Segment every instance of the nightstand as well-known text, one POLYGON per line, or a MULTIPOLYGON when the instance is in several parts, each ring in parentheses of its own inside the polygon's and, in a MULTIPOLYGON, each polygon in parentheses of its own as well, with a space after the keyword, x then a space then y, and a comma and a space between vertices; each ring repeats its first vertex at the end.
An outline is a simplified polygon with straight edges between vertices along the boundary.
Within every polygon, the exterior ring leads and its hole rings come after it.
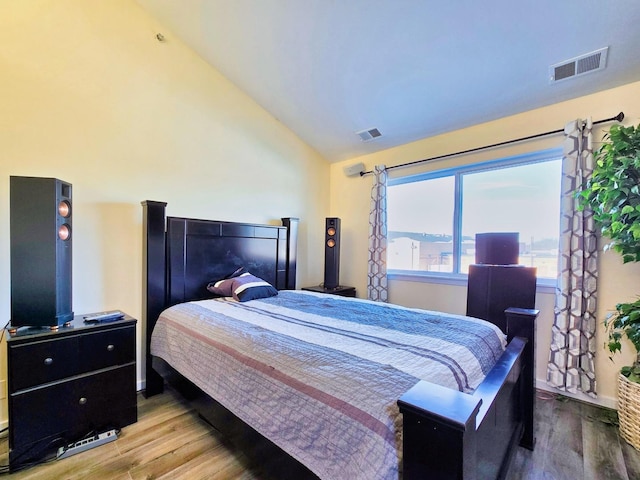
POLYGON ((356 291, 355 287, 347 286, 339 286, 332 289, 321 286, 312 286, 308 287, 303 287, 302 290, 311 291, 319 293, 332 294, 347 297, 356 297, 356 291))
POLYGON ((9 466, 11 471, 43 459, 61 447, 109 429, 119 429, 137 421, 136 374, 136 320, 126 315, 123 319, 106 323, 87 324, 79 314, 68 326, 62 326, 56 331, 38 327, 23 327, 7 338, 9 411, 9 466))

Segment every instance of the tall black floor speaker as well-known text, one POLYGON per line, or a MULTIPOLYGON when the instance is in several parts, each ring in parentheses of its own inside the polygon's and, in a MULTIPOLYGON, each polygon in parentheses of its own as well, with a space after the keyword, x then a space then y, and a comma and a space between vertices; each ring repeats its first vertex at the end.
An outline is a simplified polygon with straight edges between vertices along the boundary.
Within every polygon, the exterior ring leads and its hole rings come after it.
POLYGON ((325 256, 324 287, 327 289, 336 289, 339 285, 339 274, 340 252, 340 219, 335 217, 326 218, 325 233, 325 256))
POLYGON ((11 327, 30 326, 47 326, 55 328, 73 320, 72 299, 72 184, 53 178, 23 177, 13 176, 10 179, 10 236, 11 290, 11 327))

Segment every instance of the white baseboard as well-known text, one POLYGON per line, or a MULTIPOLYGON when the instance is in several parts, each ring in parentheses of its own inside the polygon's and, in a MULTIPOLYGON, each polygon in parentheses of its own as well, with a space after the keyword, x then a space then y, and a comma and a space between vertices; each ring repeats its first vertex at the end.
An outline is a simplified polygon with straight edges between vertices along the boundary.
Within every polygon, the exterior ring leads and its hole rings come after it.
POLYGON ((564 396, 578 400, 587 403, 593 404, 599 406, 616 410, 618 409, 618 403, 617 398, 602 396, 594 398, 582 393, 574 394, 556 389, 548 385, 545 380, 537 379, 536 382, 536 389, 537 389, 564 396))

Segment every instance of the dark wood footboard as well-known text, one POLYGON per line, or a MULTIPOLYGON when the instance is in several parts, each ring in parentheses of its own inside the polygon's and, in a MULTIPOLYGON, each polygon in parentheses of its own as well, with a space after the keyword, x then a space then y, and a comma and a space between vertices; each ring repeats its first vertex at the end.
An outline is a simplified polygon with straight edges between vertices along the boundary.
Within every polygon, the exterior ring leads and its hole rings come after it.
POLYGON ((403 462, 404 480, 425 479, 505 479, 513 453, 519 444, 532 449, 534 443, 533 428, 534 384, 533 353, 535 321, 538 310, 508 309, 507 314, 508 331, 523 336, 508 337, 510 341, 505 352, 472 396, 423 381, 417 384, 399 399, 398 404, 403 417, 403 462))
POLYGON ((524 366, 522 374, 522 381, 520 386, 522 390, 522 401, 521 410, 523 417, 524 430, 520 445, 532 451, 535 445, 534 424, 535 398, 535 356, 536 338, 535 329, 536 321, 539 311, 534 309, 511 308, 506 310, 507 322, 507 335, 508 339, 520 337, 528 339, 523 354, 523 360, 524 366))

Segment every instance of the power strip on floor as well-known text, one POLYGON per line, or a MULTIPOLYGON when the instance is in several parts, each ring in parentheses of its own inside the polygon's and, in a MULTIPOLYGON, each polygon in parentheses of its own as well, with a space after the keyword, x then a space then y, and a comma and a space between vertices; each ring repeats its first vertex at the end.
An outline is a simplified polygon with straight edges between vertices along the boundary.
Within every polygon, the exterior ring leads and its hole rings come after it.
POLYGON ((57 459, 60 460, 98 446, 108 443, 117 439, 117 435, 116 430, 112 429, 89 438, 76 442, 65 447, 59 447, 57 455, 57 459))

